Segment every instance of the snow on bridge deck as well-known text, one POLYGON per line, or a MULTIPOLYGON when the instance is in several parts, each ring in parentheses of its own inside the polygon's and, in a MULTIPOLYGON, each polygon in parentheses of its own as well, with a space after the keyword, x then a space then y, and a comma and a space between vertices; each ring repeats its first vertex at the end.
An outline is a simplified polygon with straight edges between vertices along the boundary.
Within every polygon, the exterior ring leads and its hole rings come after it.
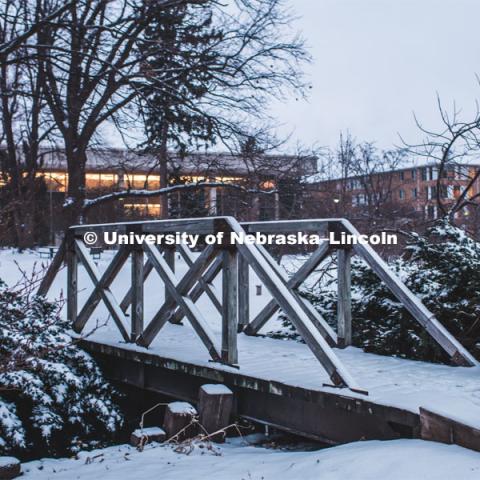
MULTIPOLYGON (((350 347, 344 350, 334 350, 362 387, 369 391, 368 400, 374 403, 401 408, 416 413, 423 407, 474 427, 480 428, 480 367, 453 367, 389 357, 366 353, 357 348, 350 347)), ((149 349, 123 343, 110 331, 100 329, 88 339, 110 345, 157 354, 162 357, 194 364, 200 366, 235 372, 260 379, 280 382, 287 385, 314 390, 327 391, 353 397, 366 398, 347 389, 340 389, 323 386, 330 380, 306 345, 295 341, 239 335, 238 340, 240 370, 209 361, 208 353, 188 325, 181 326, 168 324, 162 330, 149 349)))

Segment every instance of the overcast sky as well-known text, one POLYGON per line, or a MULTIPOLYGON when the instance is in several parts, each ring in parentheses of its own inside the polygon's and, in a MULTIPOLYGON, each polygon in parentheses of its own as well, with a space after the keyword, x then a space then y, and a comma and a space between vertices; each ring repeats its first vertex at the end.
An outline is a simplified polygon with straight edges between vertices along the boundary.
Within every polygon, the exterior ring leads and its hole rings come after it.
POLYGON ((294 131, 293 140, 308 145, 316 144, 333 146, 337 141, 339 132, 349 130, 357 139, 375 141, 383 148, 400 143, 398 133, 411 141, 418 140, 419 135, 414 123, 412 111, 428 126, 438 125, 438 115, 436 109, 436 91, 446 104, 455 100, 466 116, 473 111, 475 99, 480 99, 480 88, 474 75, 480 74, 480 42, 479 38, 480 0, 288 0, 294 12, 301 17, 296 23, 306 40, 314 62, 305 69, 313 86, 308 102, 290 100, 285 104, 272 105, 272 113, 282 125, 282 132, 294 131))

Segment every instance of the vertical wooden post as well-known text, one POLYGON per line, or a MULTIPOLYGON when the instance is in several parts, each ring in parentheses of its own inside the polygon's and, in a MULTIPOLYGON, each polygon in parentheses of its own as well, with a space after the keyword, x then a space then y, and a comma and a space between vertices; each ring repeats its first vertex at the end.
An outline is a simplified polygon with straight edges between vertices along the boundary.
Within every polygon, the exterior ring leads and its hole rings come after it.
MULTIPOLYGON (((175 272, 175 247, 163 248, 164 258, 170 269, 175 272)), ((165 303, 173 302, 173 299, 165 284, 164 293, 165 303)), ((181 324, 181 319, 178 321, 173 321, 173 314, 169 319, 169 323, 177 323, 181 324)))
POLYGON ((134 245, 131 251, 131 275, 132 291, 131 314, 131 342, 135 342, 143 333, 144 321, 144 258, 142 246, 134 245))
POLYGON ((222 288, 222 342, 221 357, 223 362, 230 364, 236 364, 238 361, 237 340, 238 318, 238 291, 237 252, 235 248, 225 248, 223 251, 222 288))
POLYGON ((338 329, 337 333, 338 341, 338 347, 343 348, 352 344, 352 328, 351 305, 351 249, 337 249, 338 281, 338 293, 337 316, 337 321, 338 329))
POLYGON ((238 333, 248 326, 250 317, 249 290, 249 265, 245 258, 241 255, 237 255, 238 259, 238 333))
POLYGON ((75 248, 74 235, 72 231, 67 232, 67 249, 66 253, 67 257, 67 318, 70 324, 73 325, 77 319, 78 309, 78 260, 75 248))

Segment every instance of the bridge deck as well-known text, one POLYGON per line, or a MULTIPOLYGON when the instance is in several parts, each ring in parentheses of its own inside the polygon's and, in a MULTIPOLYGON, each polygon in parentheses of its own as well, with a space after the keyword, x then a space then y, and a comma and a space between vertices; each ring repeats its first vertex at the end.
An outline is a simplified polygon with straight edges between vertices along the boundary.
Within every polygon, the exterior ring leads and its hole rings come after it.
POLYGON ((142 352, 154 357, 175 360, 179 364, 190 365, 302 389, 309 391, 332 393, 344 397, 366 400, 375 404, 396 408, 418 414, 420 406, 475 427, 480 428, 480 369, 476 367, 454 367, 369 354, 353 347, 336 351, 340 358, 355 376, 361 385, 369 391, 369 397, 346 390, 324 386, 330 380, 306 345, 293 341, 239 335, 239 357, 242 367, 238 369, 209 361, 208 353, 188 325, 182 326, 168 324, 149 349, 125 344, 114 338, 114 333, 105 329, 97 331, 89 340, 100 344, 118 347, 126 351, 142 352))

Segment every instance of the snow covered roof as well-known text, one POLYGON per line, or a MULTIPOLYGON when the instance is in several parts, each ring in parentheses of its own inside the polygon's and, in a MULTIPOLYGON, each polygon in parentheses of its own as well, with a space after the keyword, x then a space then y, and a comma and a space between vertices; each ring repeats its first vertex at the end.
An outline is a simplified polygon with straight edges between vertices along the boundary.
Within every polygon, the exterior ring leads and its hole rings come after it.
MULTIPOLYGON (((195 152, 183 157, 175 153, 170 153, 170 171, 177 171, 182 174, 199 174, 204 175, 211 172, 216 174, 220 173, 230 175, 247 175, 251 173, 287 173, 293 170, 303 175, 317 172, 317 158, 313 156, 306 156, 302 157, 290 155, 260 155, 253 158, 246 158, 240 155, 235 155, 228 153, 203 153, 195 152)), ((124 149, 96 149, 87 151, 87 171, 133 171, 141 173, 153 173, 159 166, 158 157, 152 154, 144 154, 124 149)), ((67 164, 65 153, 61 150, 45 150, 43 154, 43 168, 50 170, 66 170, 67 164)))

